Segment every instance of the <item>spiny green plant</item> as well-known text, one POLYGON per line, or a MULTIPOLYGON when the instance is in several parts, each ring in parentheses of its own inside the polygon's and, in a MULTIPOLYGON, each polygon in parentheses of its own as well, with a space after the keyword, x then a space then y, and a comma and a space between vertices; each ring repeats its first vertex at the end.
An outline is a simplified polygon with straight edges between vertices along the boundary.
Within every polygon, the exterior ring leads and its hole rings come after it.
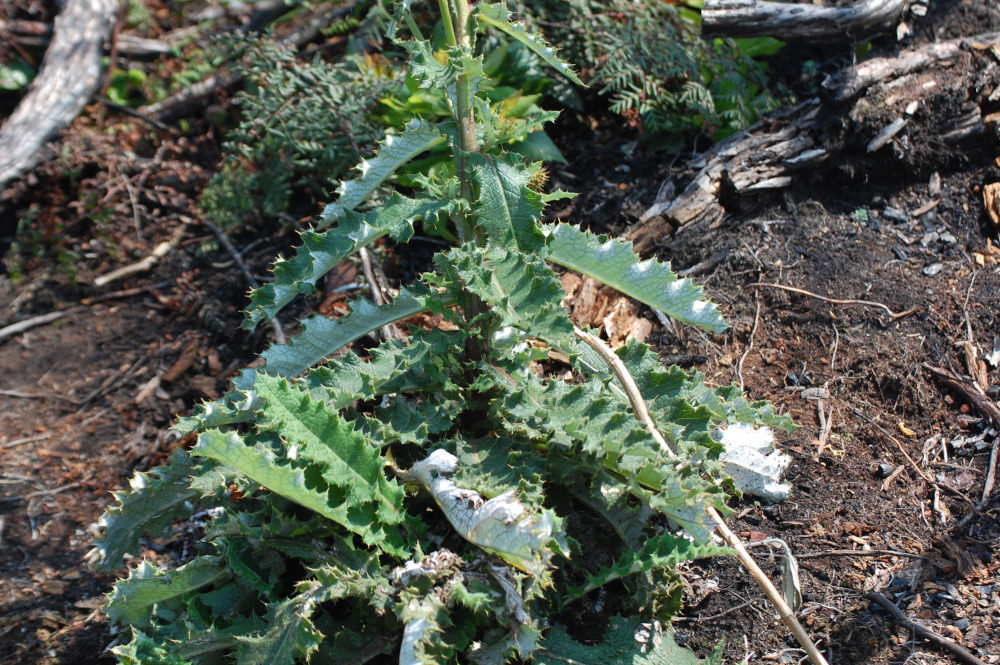
POLYGON ((638 622, 667 618, 677 607, 677 563, 728 551, 710 541, 706 507, 727 510, 719 456, 721 432, 732 423, 787 425, 766 404, 746 402, 737 387, 709 388, 700 374, 664 367, 648 346, 632 341, 618 351, 669 444, 669 453, 636 418, 604 361, 583 344, 560 302, 563 292, 553 264, 589 275, 683 322, 717 333, 725 324, 699 289, 656 260, 639 261, 628 243, 540 221, 545 204, 568 193, 543 193, 544 169, 509 148, 555 116, 541 110, 523 118, 506 118, 491 98, 477 37, 496 30, 530 49, 561 76, 579 81, 551 47, 512 19, 505 5, 438 0, 445 39, 440 48, 423 35, 410 13, 411 0, 400 0, 391 32, 410 55, 410 71, 425 89, 445 90, 450 116, 439 121, 414 120, 384 139, 373 157, 362 162, 292 258, 276 261, 273 282, 253 292, 245 322, 250 329, 275 314, 346 257, 386 236, 404 244, 422 224, 448 223, 460 243, 433 256, 433 268, 382 307, 359 299, 340 320, 311 316, 291 342, 267 349, 263 368, 244 370, 226 397, 198 407, 176 427, 198 437, 190 452, 178 451, 167 466, 136 477, 104 517, 94 556, 109 571, 139 549, 142 537, 169 537, 178 519, 202 529, 189 559, 174 568, 143 562, 115 585, 106 610, 111 621, 129 631, 115 651, 121 663, 363 663, 392 653, 403 665, 434 662, 701 662, 679 650, 668 631, 641 654, 633 639, 638 622), (559 627, 561 617, 573 617, 582 599, 606 586, 617 591, 604 642, 584 646, 559 627), (393 177, 406 165, 443 146, 452 157, 454 168, 432 171, 408 194, 392 188, 393 177), (411 324, 406 342, 390 340, 363 351, 337 351, 420 312, 432 312, 448 324, 434 329, 411 324), (545 374, 553 358, 569 358, 569 365, 545 374), (401 22, 411 37, 397 37, 401 22))

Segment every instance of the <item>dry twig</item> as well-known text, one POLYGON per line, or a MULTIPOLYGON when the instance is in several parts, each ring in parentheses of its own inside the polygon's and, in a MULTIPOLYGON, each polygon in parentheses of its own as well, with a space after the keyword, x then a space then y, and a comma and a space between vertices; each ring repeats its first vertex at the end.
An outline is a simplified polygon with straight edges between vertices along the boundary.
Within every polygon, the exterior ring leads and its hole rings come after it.
MULTIPOLYGON (((713 507, 709 506, 706 510, 710 520, 715 524, 716 532, 724 542, 735 550, 737 557, 761 588, 784 622, 791 630, 814 665, 829 665, 796 618, 793 612, 777 589, 749 553, 740 539, 726 524, 722 517, 713 507)), ((612 370, 622 385, 638 419, 643 423, 664 452, 675 458, 676 454, 660 433, 651 418, 644 400, 633 378, 621 360, 603 341, 579 328, 574 328, 575 334, 602 357, 612 370)))
POLYGON ((912 314, 918 310, 918 307, 913 307, 900 313, 896 313, 883 303, 878 302, 854 299, 835 299, 824 296, 802 289, 774 283, 763 283, 759 282, 749 285, 752 287, 765 287, 774 288, 807 296, 833 304, 844 305, 856 305, 879 308, 885 311, 890 318, 890 321, 894 321, 912 314))
POLYGON ((117 280, 136 274, 151 270, 159 260, 175 249, 180 242, 186 229, 186 224, 180 224, 170 239, 162 242, 145 258, 135 263, 117 269, 95 278, 93 284, 100 287, 117 280))
MULTIPOLYGON (((213 233, 223 247, 229 253, 235 264, 249 284, 252 289, 258 289, 260 284, 250 271, 239 252, 232 243, 226 233, 216 225, 206 219, 202 221, 213 233)), ((275 342, 280 345, 284 345, 287 341, 279 317, 276 315, 269 320, 274 334, 275 342)))
POLYGON ((867 592, 864 597, 884 608, 899 625, 926 640, 946 650, 960 661, 973 665, 986 665, 983 661, 960 645, 939 635, 907 618, 902 611, 883 594, 876 592, 867 592))

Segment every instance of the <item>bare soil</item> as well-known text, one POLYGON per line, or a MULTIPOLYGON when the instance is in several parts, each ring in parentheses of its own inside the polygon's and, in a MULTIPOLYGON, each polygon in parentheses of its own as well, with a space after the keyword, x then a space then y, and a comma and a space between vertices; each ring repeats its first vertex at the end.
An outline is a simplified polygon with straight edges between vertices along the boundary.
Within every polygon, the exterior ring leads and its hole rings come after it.
MULTIPOLYGON (((800 427, 779 442, 794 460, 789 477, 795 488, 789 500, 773 506, 737 500, 731 526, 749 542, 782 537, 798 557, 804 604, 799 616, 833 663, 957 663, 954 657, 908 634, 863 598, 864 591, 881 590, 926 627, 965 646, 985 662, 1000 662, 1000 488, 995 487, 978 513, 996 434, 978 404, 934 376, 928 366, 951 371, 972 390, 966 345, 985 358, 1000 342, 1000 231, 984 212, 982 187, 1000 180, 1000 147, 987 139, 941 153, 938 163, 844 159, 798 180, 788 190, 731 213, 716 230, 658 238, 658 255, 684 270, 716 256, 719 260, 694 276, 723 311, 732 328, 715 338, 681 327, 665 327, 648 311, 658 350, 702 371, 715 385, 737 381, 754 398, 767 398, 792 416, 800 427), (824 443, 819 412, 830 427, 824 443)), ((114 638, 100 609, 113 579, 91 573, 82 562, 101 513, 131 474, 163 462, 183 441, 169 431, 170 422, 197 401, 219 395, 229 378, 264 347, 269 329, 250 335, 237 329, 247 284, 212 234, 197 222, 188 225, 182 242, 149 272, 97 289, 92 278, 145 256, 187 219, 199 219, 195 200, 220 155, 217 127, 198 119, 189 133, 161 132, 95 104, 61 139, 70 149, 26 178, 7 209, 32 214, 39 238, 31 251, 18 250, 23 281, 2 280, 3 325, 49 311, 84 306, 58 321, 0 341, 0 663, 112 663, 106 648, 114 638)), ((551 183, 582 195, 550 214, 603 232, 622 233, 637 220, 667 175, 683 180, 685 159, 647 153, 639 136, 618 120, 596 112, 564 115, 553 133, 570 164, 551 168, 551 183)), ((679 638, 703 654, 725 636, 727 662, 801 662, 802 653, 736 560, 716 560, 686 567, 687 605, 674 626, 679 638)), ((1000 14, 988 0, 942 1, 914 30, 917 41, 1000 29, 1000 14)), ((233 238, 256 275, 295 241, 290 229, 280 228, 233 238)), ((578 621, 595 627, 614 609, 619 588, 581 603, 578 621)), ((1000 400, 1000 368, 985 363, 986 393, 1000 400)), ((780 559, 755 548, 764 568, 777 579, 780 559)), ((801 64, 787 48, 774 71, 795 71, 801 64)), ((321 305, 320 293, 297 304, 301 311, 321 305)), ((850 46, 832 54, 830 62, 850 57, 850 46)), ((894 48, 886 38, 874 48, 894 48)))

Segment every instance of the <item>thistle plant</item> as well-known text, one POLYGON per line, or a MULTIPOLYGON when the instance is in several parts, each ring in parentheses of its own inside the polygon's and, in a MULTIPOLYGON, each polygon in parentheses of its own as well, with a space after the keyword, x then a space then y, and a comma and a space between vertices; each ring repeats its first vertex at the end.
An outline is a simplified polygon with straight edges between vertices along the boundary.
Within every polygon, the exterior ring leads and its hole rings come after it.
POLYGON ((578 83, 576 75, 548 44, 513 20, 505 5, 438 0, 444 42, 425 36, 411 12, 411 0, 400 1, 390 33, 409 54, 409 71, 426 88, 446 91, 451 117, 437 122, 416 119, 382 141, 372 158, 362 161, 291 258, 276 261, 273 282, 253 292, 244 325, 252 329, 317 284, 336 264, 385 237, 402 246, 423 225, 448 225, 460 242, 434 256, 432 268, 382 307, 361 299, 339 320, 309 316, 291 342, 264 351, 265 366, 243 371, 226 397, 199 406, 175 428, 198 436, 196 446, 176 452, 167 466, 137 476, 104 518, 93 557, 109 571, 140 548, 140 539, 169 537, 179 520, 196 527, 197 539, 174 568, 143 562, 115 585, 106 611, 126 632, 115 652, 122 663, 359 663, 392 657, 402 664, 440 662, 701 662, 664 635, 642 655, 631 638, 639 621, 664 620, 680 605, 677 563, 730 551, 712 541, 712 511, 727 512, 721 434, 733 424, 786 426, 767 404, 747 402, 737 387, 708 388, 701 375, 662 365, 650 347, 633 341, 618 350, 611 368, 559 304, 563 294, 554 266, 588 275, 682 322, 719 333, 725 324, 700 289, 656 260, 639 261, 628 243, 541 221, 545 204, 569 194, 543 191, 544 168, 508 149, 555 117, 550 111, 509 119, 491 99, 477 38, 492 30, 524 45, 561 76, 578 83), (603 643, 584 646, 560 626, 606 586, 618 591, 603 643), (449 168, 436 169, 404 192, 393 187, 394 174, 429 151, 445 148, 453 158, 449 168), (407 337, 363 349, 360 342, 385 326, 410 323, 407 337), (638 392, 647 423, 632 416, 638 392), (624 391, 616 379, 623 369, 634 383, 624 391))

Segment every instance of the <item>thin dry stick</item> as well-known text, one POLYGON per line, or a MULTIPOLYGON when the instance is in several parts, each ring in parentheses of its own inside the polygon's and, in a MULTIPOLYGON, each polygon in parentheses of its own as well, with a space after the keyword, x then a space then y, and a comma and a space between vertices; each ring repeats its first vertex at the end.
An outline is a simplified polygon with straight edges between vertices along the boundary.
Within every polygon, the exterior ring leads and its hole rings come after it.
POLYGON ((927 560, 926 556, 907 552, 892 550, 867 550, 863 551, 843 549, 841 550, 828 550, 824 551, 800 553, 796 554, 796 559, 801 560, 838 556, 854 556, 861 557, 884 556, 888 555, 927 560))
POLYGON ((851 407, 855 414, 869 422, 872 426, 894 443, 899 450, 914 470, 925 482, 934 487, 940 489, 945 489, 968 503, 973 504, 972 500, 959 491, 947 485, 938 483, 921 469, 909 455, 901 443, 889 432, 870 417, 858 409, 851 407))
POLYGON ((755 299, 756 301, 756 305, 754 321, 751 332, 748 345, 746 349, 739 359, 737 367, 737 373, 739 380, 741 392, 744 388, 744 381, 742 371, 744 360, 753 348, 755 336, 759 322, 760 306, 759 294, 755 299))
POLYGON ((0 448, 6 449, 29 443, 37 442, 51 438, 54 435, 50 433, 41 434, 17 439, 1 444, 0 448))
MULTIPOLYGON (((257 289, 261 286, 252 274, 240 254, 233 245, 228 236, 222 229, 206 219, 201 221, 212 231, 223 247, 229 253, 235 264, 249 284, 252 289, 257 289)), ((286 344, 286 337, 282 328, 280 320, 276 314, 269 320, 274 334, 275 342, 280 345, 286 344)))
MULTIPOLYGON (((714 507, 708 506, 705 511, 715 526, 717 534, 731 547, 736 551, 737 557, 762 589, 770 602, 797 639, 814 665, 828 665, 826 660, 809 637, 780 593, 749 553, 737 535, 731 531, 714 507)), ((638 419, 643 422, 663 451, 673 457, 677 455, 659 432, 653 422, 640 392, 633 378, 621 360, 603 341, 575 326, 574 331, 577 336, 600 355, 612 370, 622 385, 638 419)))
POLYGON ((863 596, 884 608, 899 625, 928 641, 948 651, 959 660, 970 665, 986 665, 983 661, 961 646, 954 642, 937 634, 907 618, 899 608, 880 592, 869 592, 863 596))
MULTIPOLYGON (((375 271, 371 257, 371 253, 365 248, 361 248, 359 252, 365 276, 369 284, 375 304, 379 306, 385 305, 388 301, 384 294, 382 286, 375 271)), ((402 339, 402 336, 394 324, 390 323, 381 327, 382 336, 387 341, 394 339, 402 339)))
POLYGON ((35 327, 47 324, 65 317, 85 310, 85 307, 73 307, 68 309, 49 313, 32 317, 10 325, 0 328, 0 340, 20 333, 35 327))
POLYGON ((756 287, 765 287, 774 288, 807 296, 833 304, 844 305, 858 305, 879 308, 885 311, 889 316, 892 321, 909 315, 917 311, 919 307, 914 307, 900 313, 896 313, 883 303, 863 300, 851 299, 835 299, 827 297, 808 291, 794 287, 771 283, 762 283, 758 282, 749 286, 756 287))
POLYGON ((117 269, 94 279, 93 284, 100 287, 117 280, 152 269, 159 260, 175 249, 180 242, 186 229, 186 224, 182 224, 175 231, 169 240, 161 242, 148 256, 137 262, 117 269))

